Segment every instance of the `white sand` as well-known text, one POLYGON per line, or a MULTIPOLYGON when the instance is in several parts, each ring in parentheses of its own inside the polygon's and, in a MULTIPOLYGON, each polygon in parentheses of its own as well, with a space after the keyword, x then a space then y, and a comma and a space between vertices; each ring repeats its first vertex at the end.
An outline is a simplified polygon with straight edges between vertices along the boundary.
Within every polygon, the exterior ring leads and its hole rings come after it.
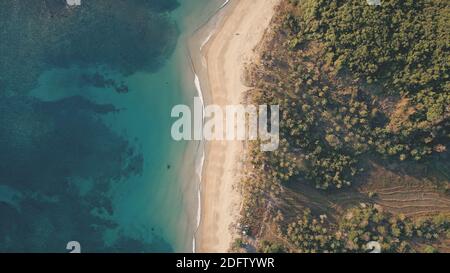
MULTIPOLYGON (((241 81, 244 65, 249 62, 255 57, 254 49, 261 40, 265 31, 268 27, 274 13, 274 8, 280 0, 237 0, 230 9, 224 21, 204 49, 208 69, 207 74, 210 85, 211 99, 210 103, 222 106, 241 103, 242 94, 248 89, 241 81)), ((235 234, 231 227, 238 217, 241 202, 241 198, 237 188, 240 170, 240 157, 243 151, 243 142, 237 141, 233 142, 209 142, 207 150, 203 180, 202 193, 202 209, 201 222, 197 240, 198 245, 197 252, 228 252, 235 234)))

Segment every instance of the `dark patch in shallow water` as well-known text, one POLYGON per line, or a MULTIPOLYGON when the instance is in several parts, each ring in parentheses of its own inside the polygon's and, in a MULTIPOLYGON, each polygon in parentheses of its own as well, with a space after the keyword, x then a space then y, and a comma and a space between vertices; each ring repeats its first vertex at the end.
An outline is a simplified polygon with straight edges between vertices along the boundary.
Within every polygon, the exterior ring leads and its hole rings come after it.
MULTIPOLYGON (((169 252, 173 250, 169 244, 155 235, 150 242, 123 234, 119 226, 109 217, 114 213, 111 198, 108 193, 118 181, 141 174, 144 167, 144 157, 127 139, 116 134, 101 122, 100 115, 118 112, 114 105, 99 105, 80 97, 72 97, 53 102, 44 102, 25 96, 36 86, 39 76, 48 69, 70 67, 74 65, 85 67, 103 66, 126 75, 139 71, 156 71, 171 54, 175 46, 178 33, 175 25, 166 14, 178 6, 176 0, 83 0, 81 7, 67 8, 64 0, 17 1, 13 0, 1 0, 0 5, 0 130, 0 190, 13 192, 0 197, 0 252, 66 252, 65 247, 68 241, 79 240, 85 252, 169 252), (103 240, 106 233, 114 231, 118 240, 103 240)), ((117 82, 113 87, 118 92, 126 93, 129 87, 117 82)), ((104 82, 103 87, 108 88, 108 84, 104 82)))
POLYGON ((96 105, 80 97, 74 97, 55 102, 41 102, 30 99, 15 97, 0 100, 0 151, 0 185, 6 186, 20 193, 18 208, 0 200, 0 251, 64 252, 66 243, 77 238, 83 241, 83 248, 88 252, 143 251, 171 251, 170 246, 156 238, 151 245, 122 235, 112 246, 104 246, 103 237, 105 231, 119 228, 109 217, 113 213, 111 201, 107 193, 116 181, 142 173, 143 157, 131 148, 127 141, 113 133, 98 120, 95 113, 105 113, 117 111, 112 105, 96 105), (92 187, 85 193, 79 193, 76 184, 83 180, 94 180, 92 187), (96 216, 92 211, 103 212, 96 216))
POLYGON ((88 86, 92 86, 98 88, 112 88, 118 93, 122 94, 127 93, 129 92, 129 88, 123 81, 119 83, 116 81, 112 79, 108 78, 104 75, 97 71, 98 72, 96 72, 92 74, 82 74, 79 80, 82 84, 83 85, 88 86))
POLYGON ((46 70, 53 67, 68 67, 72 65, 105 65, 112 69, 128 75, 138 71, 156 71, 172 53, 175 47, 178 36, 178 31, 175 23, 170 20, 167 13, 177 7, 177 0, 84 0, 81 6, 74 8, 68 8, 63 0, 18 1, 12 0, 1 0, 0 5, 0 50, 1 54, 0 71, 0 84, 3 88, 0 92, 19 93, 27 92, 36 85, 39 75, 46 70))

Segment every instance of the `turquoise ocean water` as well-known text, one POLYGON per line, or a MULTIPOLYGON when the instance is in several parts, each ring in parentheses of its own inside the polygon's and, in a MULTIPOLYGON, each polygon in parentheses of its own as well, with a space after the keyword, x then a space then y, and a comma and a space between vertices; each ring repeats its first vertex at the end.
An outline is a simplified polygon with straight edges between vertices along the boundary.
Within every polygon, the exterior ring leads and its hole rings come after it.
POLYGON ((68 8, 62 0, 17 1, 5 0, 0 5, 1 42, 0 47, 0 238, 0 252, 68 252, 65 248, 68 241, 79 241, 84 252, 191 252, 197 221, 197 182, 195 178, 195 143, 174 142, 169 134, 173 120, 169 114, 175 104, 191 104, 196 92, 186 42, 192 32, 204 23, 223 4, 224 0, 83 0, 81 6, 68 8))

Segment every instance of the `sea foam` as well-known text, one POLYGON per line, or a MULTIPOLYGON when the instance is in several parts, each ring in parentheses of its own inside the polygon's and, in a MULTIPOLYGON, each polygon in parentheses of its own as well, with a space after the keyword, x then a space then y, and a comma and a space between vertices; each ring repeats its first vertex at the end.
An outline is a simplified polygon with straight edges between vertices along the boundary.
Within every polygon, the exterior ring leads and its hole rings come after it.
MULTIPOLYGON (((193 253, 197 252, 196 251, 196 235, 200 226, 201 221, 202 207, 201 205, 202 201, 201 197, 202 189, 202 183, 203 171, 205 159, 205 148, 203 140, 198 147, 197 155, 201 157, 197 157, 195 165, 196 169, 196 173, 199 180, 198 189, 197 194, 198 192, 198 197, 197 222, 197 226, 193 238, 193 253)), ((195 70, 194 64, 192 68, 194 75, 194 83, 200 100, 202 105, 203 117, 203 122, 205 117, 205 110, 204 95, 201 87, 201 83, 200 79, 195 70)), ((201 54, 203 48, 210 40, 215 33, 213 30, 202 43, 199 49, 201 54)), ((217 11, 218 12, 229 4, 230 0, 226 0, 219 8, 217 11)), ((202 54, 199 55, 202 56, 202 54)))

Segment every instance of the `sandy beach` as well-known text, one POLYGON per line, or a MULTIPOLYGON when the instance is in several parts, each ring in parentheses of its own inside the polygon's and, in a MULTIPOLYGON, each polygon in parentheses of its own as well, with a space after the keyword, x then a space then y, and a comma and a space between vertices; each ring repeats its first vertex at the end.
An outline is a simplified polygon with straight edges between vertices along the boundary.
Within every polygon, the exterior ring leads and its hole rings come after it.
MULTIPOLYGON (((241 103, 242 95, 248 88, 242 82, 242 75, 245 64, 251 62, 256 56, 254 50, 262 38, 274 14, 274 8, 280 0, 236 0, 231 3, 223 21, 217 29, 215 34, 203 50, 206 62, 210 96, 207 104, 216 104, 222 106, 241 103)), ((235 232, 232 227, 239 215, 241 200, 238 187, 243 151, 243 143, 238 141, 230 142, 221 142, 217 141, 207 143, 205 163, 202 184, 202 209, 201 220, 197 240, 197 252, 227 252, 231 245, 235 232)))

